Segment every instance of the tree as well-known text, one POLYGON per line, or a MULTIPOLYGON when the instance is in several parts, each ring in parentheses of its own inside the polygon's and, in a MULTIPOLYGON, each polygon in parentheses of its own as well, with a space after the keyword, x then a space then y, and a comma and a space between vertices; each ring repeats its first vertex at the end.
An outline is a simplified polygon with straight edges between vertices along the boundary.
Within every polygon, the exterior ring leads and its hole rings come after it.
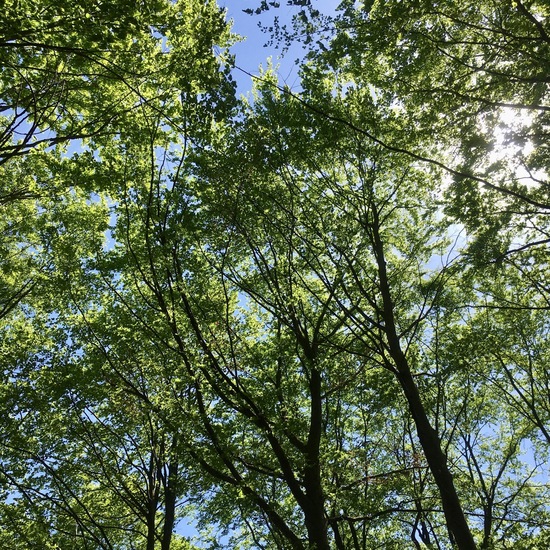
MULTIPOLYGON (((296 107, 282 99, 281 106, 267 90, 265 102, 258 109, 264 123, 257 114, 251 122, 257 136, 259 127, 266 123, 268 134, 278 127, 292 130, 295 123, 299 135, 301 125, 306 133, 315 132, 315 152, 311 152, 302 134, 294 141, 289 137, 281 144, 280 135, 276 135, 274 143, 261 144, 254 165, 267 164, 286 186, 274 192, 265 191, 268 174, 262 182, 262 191, 257 191, 248 183, 235 199, 238 210, 229 212, 229 223, 236 226, 234 240, 243 232, 255 261, 252 270, 272 284, 262 292, 241 283, 240 290, 247 293, 264 308, 279 313, 295 301, 298 313, 307 311, 303 304, 321 299, 313 289, 316 280, 326 286, 327 298, 320 305, 323 315, 328 311, 365 343, 378 364, 395 375, 403 391, 416 426, 421 445, 441 494, 450 535, 461 547, 473 547, 473 541, 465 521, 437 434, 431 425, 401 341, 410 349, 415 341, 407 341, 407 335, 421 332, 420 323, 430 310, 430 300, 420 294, 418 304, 411 300, 411 282, 406 276, 409 261, 420 271, 430 255, 424 248, 430 239, 424 234, 411 242, 412 231, 405 237, 398 228, 408 221, 412 228, 422 208, 421 190, 417 188, 414 207, 400 203, 401 193, 410 194, 410 184, 419 182, 407 165, 400 169, 399 162, 382 160, 376 149, 370 150, 367 143, 341 137, 331 127, 326 133, 331 145, 324 148, 323 121, 302 118, 296 112, 296 107), (261 226, 250 230, 241 228, 243 206, 257 193, 261 197, 256 205, 254 219, 266 212, 264 205, 272 201, 280 212, 270 224, 270 232, 261 226), (390 277, 386 259, 390 249, 396 258, 406 258, 397 281, 390 277), (281 235, 283 252, 277 253, 273 235, 281 235), (300 292, 292 291, 295 277, 306 287, 300 292), (281 293, 280 287, 292 293, 276 299, 270 296, 274 292, 281 293), (399 311, 397 302, 405 302, 413 311, 399 311), (280 284, 275 274, 283 269, 285 285, 280 284), (328 225, 329 208, 339 219, 328 225), (258 235, 265 235, 268 244, 254 242, 258 235), (300 260, 306 265, 298 269, 293 265, 300 260), (391 213, 405 211, 395 220, 391 213), (283 202, 284 191, 292 197, 283 202), (417 320, 413 314, 415 307, 419 310, 417 320), (340 241, 345 234, 346 247, 340 241), (405 245, 411 248, 391 250, 405 245), (291 148, 297 143, 298 154, 291 148), (326 212, 321 206, 328 201, 326 212), (386 179, 378 175, 391 174, 386 179), (276 223, 282 216, 282 226, 276 223), (356 315, 360 325, 355 326, 356 315)), ((312 358, 323 337, 317 333, 322 326, 322 318, 299 320, 293 306, 282 323, 297 330, 296 337, 312 358)), ((325 404, 319 399, 319 417, 325 404)), ((319 370, 319 380, 328 375, 319 370)), ((224 265, 231 261, 224 258, 224 265)), ((313 377, 314 371, 305 377, 313 377)))
MULTIPOLYGON (((175 65, 175 58, 182 63, 181 52, 176 51, 179 38, 173 39, 176 33, 189 34, 184 26, 189 24, 190 5, 187 9, 178 4, 159 0, 142 5, 124 1, 107 5, 89 1, 76 6, 69 2, 58 3, 54 6, 46 2, 7 2, 0 21, 2 40, 0 47, 3 68, 2 112, 3 110, 2 162, 27 153, 38 147, 94 138, 103 135, 116 135, 129 121, 128 115, 146 105, 154 112, 159 113, 157 101, 166 101, 174 92, 172 85, 183 75, 175 65), (162 44, 163 36, 172 38, 170 53, 162 44)), ((205 16, 203 46, 213 37, 214 26, 215 11, 208 2, 202 9, 205 16)), ((170 109, 162 109, 162 116, 170 119, 170 109)), ((178 93, 187 91, 182 86, 178 93)))
MULTIPOLYGON (((476 253, 492 259, 502 258, 510 251, 511 237, 527 227, 534 230, 529 236, 528 248, 548 245, 545 223, 548 208, 547 183, 548 150, 544 137, 548 130, 548 64, 549 50, 546 6, 539 2, 443 2, 436 6, 418 1, 405 10, 400 2, 365 2, 359 6, 346 2, 341 3, 340 14, 329 23, 323 19, 313 24, 319 17, 316 9, 310 8, 311 16, 297 16, 294 34, 286 32, 287 41, 305 36, 305 43, 315 43, 311 57, 324 74, 338 73, 340 86, 367 85, 374 101, 395 106, 392 116, 399 126, 367 126, 358 124, 344 111, 325 111, 325 116, 352 127, 389 150, 399 150, 428 166, 444 168, 454 181, 448 188, 447 212, 465 224, 476 239, 476 253)), ((305 107, 315 109, 315 102, 311 102, 305 107)))
MULTIPOLYGON (((302 69, 301 93, 279 87, 271 71, 262 72, 250 99, 236 103, 226 64, 212 52, 231 38, 215 4, 167 4, 137 26, 130 20, 100 27, 107 37, 101 56, 125 67, 111 82, 112 64, 92 78, 71 73, 69 91, 48 123, 58 148, 28 147, 32 134, 7 156, 1 168, 23 179, 4 193, 6 256, 22 249, 21 259, 5 262, 2 313, 4 440, 0 449, 0 481, 6 498, 0 510, 0 536, 24 548, 37 546, 168 549, 186 544, 173 533, 179 515, 194 513, 202 526, 220 531, 211 546, 248 548, 497 547, 519 548, 543 543, 550 519, 547 501, 548 414, 545 371, 547 316, 544 186, 521 188, 514 165, 491 166, 481 139, 496 126, 504 98, 538 113, 529 124, 544 125, 544 103, 536 103, 522 59, 545 52, 543 8, 535 4, 500 8, 489 3, 468 4, 464 18, 455 3, 415 4, 408 13, 392 1, 359 6, 344 3, 330 44, 314 44, 302 69), (71 156, 60 146, 75 119, 85 130, 80 150, 71 156), (80 86, 95 92, 83 98, 98 104, 78 105, 71 94, 80 86), (488 54, 483 49, 497 35, 507 39, 488 54), (115 114, 99 132, 93 130, 107 111, 115 114), (510 92, 501 79, 504 69, 515 84, 510 92), (482 106, 473 114, 460 103, 464 100, 482 106), (486 55, 486 69, 471 65, 486 55), (490 205, 487 196, 493 191, 501 198, 490 205), (21 518, 21 508, 29 509, 30 522, 21 518), (446 111, 454 127, 440 120, 446 111)), ((29 90, 47 89, 23 116, 46 121, 49 69, 39 79, 36 67, 65 51, 58 45, 25 50, 29 90)), ((40 43, 50 44, 57 26, 82 25, 82 19, 58 21, 54 16, 40 43)), ((99 59, 74 53, 62 61, 73 70, 99 59)), ((526 164, 532 171, 543 169, 544 144, 526 164)))
POLYGON ((112 183, 106 172, 108 165, 122 171, 118 149, 145 142, 147 154, 171 134, 179 149, 191 137, 200 142, 203 123, 231 107, 232 84, 212 47, 223 48, 230 38, 221 12, 214 3, 164 3, 140 6, 110 5, 57 6, 17 3, 3 12, 4 123, 2 165, 5 187, 0 194, 3 211, 1 309, 4 355, 10 359, 3 364, 2 386, 6 400, 1 482, 7 499, 2 512, 3 538, 21 541, 20 547, 53 544, 108 548, 141 545, 166 548, 180 544, 173 532, 181 489, 175 488, 178 478, 177 440, 159 425, 148 405, 140 400, 114 405, 118 378, 103 376, 101 363, 83 360, 95 343, 78 330, 76 321, 87 313, 100 278, 95 261, 101 256, 109 234, 108 200, 117 200, 125 179, 112 183), (122 404, 137 412, 131 422, 122 415, 122 404), (65 146, 71 141, 80 150, 71 156, 65 146), (20 507, 28 509, 29 519, 21 522, 20 507), (21 350, 17 341, 29 342, 21 350))

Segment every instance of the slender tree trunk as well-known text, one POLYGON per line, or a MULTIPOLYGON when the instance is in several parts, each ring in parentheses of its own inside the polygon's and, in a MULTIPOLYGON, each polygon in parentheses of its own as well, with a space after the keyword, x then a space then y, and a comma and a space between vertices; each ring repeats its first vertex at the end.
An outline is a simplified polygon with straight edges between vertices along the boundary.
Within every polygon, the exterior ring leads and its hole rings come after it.
POLYGON ((408 361, 401 348, 394 317, 394 309, 387 272, 383 244, 380 236, 378 214, 374 208, 372 229, 372 240, 378 267, 383 306, 385 330, 388 341, 389 352, 397 371, 397 377, 409 405, 409 409, 414 420, 418 436, 432 474, 439 490, 444 514, 452 543, 457 545, 460 550, 475 550, 476 546, 464 514, 447 462, 447 458, 441 447, 441 443, 437 432, 431 425, 410 368, 408 361))
POLYGON ((147 516, 146 520, 147 522, 147 529, 146 550, 155 550, 155 546, 156 532, 155 534, 156 526, 156 504, 154 500, 150 500, 148 503, 147 516))
POLYGON ((147 529, 146 550, 155 550, 156 536, 156 515, 159 498, 159 494, 156 476, 155 476, 157 468, 155 453, 152 451, 149 459, 148 472, 147 504, 146 515, 147 513, 146 521, 147 529))
POLYGON ((172 535, 174 527, 175 519, 176 493, 176 486, 175 488, 178 472, 178 463, 170 463, 168 466, 168 474, 165 483, 164 493, 165 507, 165 513, 161 546, 161 550, 170 550, 172 535))
POLYGON ((447 464, 447 459, 441 448, 441 444, 437 433, 431 426, 414 380, 406 364, 406 371, 403 365, 399 368, 398 378, 406 398, 417 429, 417 433, 431 472, 439 489, 440 495, 448 529, 453 539, 451 542, 455 543, 460 550, 475 550, 476 546, 466 520, 455 488, 453 479, 447 464))
POLYGON ((296 319, 293 319, 296 338, 303 350, 309 367, 310 417, 310 423, 307 441, 305 448, 305 458, 306 462, 303 473, 304 496, 297 500, 304 514, 309 546, 313 550, 331 550, 328 538, 328 519, 325 513, 325 500, 322 486, 320 462, 320 445, 322 433, 323 417, 322 381, 320 372, 316 366, 316 359, 317 353, 316 344, 310 341, 305 331, 303 331, 296 319))
MULTIPOLYGON (((345 550, 344 546, 340 532, 339 526, 337 520, 334 520, 332 525, 331 525, 333 533, 334 533, 334 540, 337 550, 345 550)), ((336 516, 336 511, 334 508, 331 513, 332 516, 336 516)))
POLYGON ((304 507, 305 522, 308 535, 308 541, 310 549, 321 550, 330 550, 328 538, 328 522, 324 512, 324 498, 321 490, 320 477, 319 481, 312 484, 313 492, 307 488, 308 483, 305 479, 306 491, 306 495, 311 504, 310 507, 304 507))
POLYGON ((322 488, 319 454, 322 429, 322 403, 321 376, 319 371, 315 368, 314 359, 315 352, 308 346, 305 351, 312 366, 309 385, 311 402, 310 426, 306 450, 306 465, 304 469, 303 481, 305 492, 305 497, 302 501, 301 506, 304 513, 306 527, 308 534, 308 541, 310 548, 317 550, 330 550, 328 538, 328 522, 324 507, 324 494, 322 488))

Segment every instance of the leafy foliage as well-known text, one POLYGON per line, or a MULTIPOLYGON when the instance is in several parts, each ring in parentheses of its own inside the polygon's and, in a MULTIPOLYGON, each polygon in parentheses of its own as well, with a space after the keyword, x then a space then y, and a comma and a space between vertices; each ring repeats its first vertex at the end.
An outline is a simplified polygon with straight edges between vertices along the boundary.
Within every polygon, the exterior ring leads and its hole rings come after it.
MULTIPOLYGON (((187 549, 193 545, 178 533, 178 520, 193 516, 203 544, 213 548, 544 548, 549 525, 548 287, 547 106, 548 12, 542 2, 413 2, 406 11, 402 2, 342 3, 337 16, 325 16, 307 2, 300 2, 294 37, 301 33, 309 53, 301 68, 301 93, 280 87, 271 69, 259 74, 250 98, 236 100, 228 50, 233 39, 220 9, 210 1, 149 3, 8 3, 1 18, 3 75, 0 80, 2 111, 0 317, 2 340, 0 479, 0 543, 16 548, 187 549)), ((264 1, 255 11, 279 7, 264 1)))

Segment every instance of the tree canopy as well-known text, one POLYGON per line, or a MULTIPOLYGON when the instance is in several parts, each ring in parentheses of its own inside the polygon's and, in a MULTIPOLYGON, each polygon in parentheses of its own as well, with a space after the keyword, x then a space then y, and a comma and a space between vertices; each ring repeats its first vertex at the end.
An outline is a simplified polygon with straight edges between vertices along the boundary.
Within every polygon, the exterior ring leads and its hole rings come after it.
MULTIPOLYGON (((215 1, 60 2, 8 0, 0 17, 0 129, 0 323, 1 337, 0 546, 17 549, 189 550, 193 548, 315 549, 428 548, 532 549, 550 546, 550 396, 549 179, 550 13, 545 1, 342 2, 335 13, 323 13, 323 2, 289 2, 294 16, 286 26, 275 14, 271 40, 304 45, 299 88, 284 86, 270 62, 255 75, 248 96, 237 97, 231 23, 215 1), (183 536, 181 524, 193 519, 197 536, 183 536)), ((278 2, 261 2, 245 11, 253 18, 282 10, 278 2)))

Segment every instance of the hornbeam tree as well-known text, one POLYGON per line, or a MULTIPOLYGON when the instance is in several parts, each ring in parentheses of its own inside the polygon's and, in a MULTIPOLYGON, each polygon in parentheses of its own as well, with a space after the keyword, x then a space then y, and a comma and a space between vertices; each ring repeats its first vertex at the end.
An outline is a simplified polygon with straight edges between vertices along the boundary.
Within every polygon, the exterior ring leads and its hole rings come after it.
POLYGON ((376 548, 546 548, 550 523, 548 473, 550 414, 547 401, 548 307, 546 98, 547 9, 539 2, 483 2, 414 3, 406 12, 400 2, 343 3, 337 17, 323 19, 308 2, 298 8, 309 51, 301 67, 299 93, 280 86, 272 70, 260 72, 250 96, 237 101, 227 62, 231 36, 221 10, 212 2, 58 6, 43 5, 39 22, 21 1, 6 11, 1 55, 7 60, 2 92, 5 137, 2 147, 0 314, 3 366, 0 459, 0 542, 22 550, 35 547, 167 550, 192 547, 178 532, 178 520, 193 516, 202 546, 231 548, 360 549, 376 548), (530 112, 529 118, 506 119, 505 112, 530 112))

